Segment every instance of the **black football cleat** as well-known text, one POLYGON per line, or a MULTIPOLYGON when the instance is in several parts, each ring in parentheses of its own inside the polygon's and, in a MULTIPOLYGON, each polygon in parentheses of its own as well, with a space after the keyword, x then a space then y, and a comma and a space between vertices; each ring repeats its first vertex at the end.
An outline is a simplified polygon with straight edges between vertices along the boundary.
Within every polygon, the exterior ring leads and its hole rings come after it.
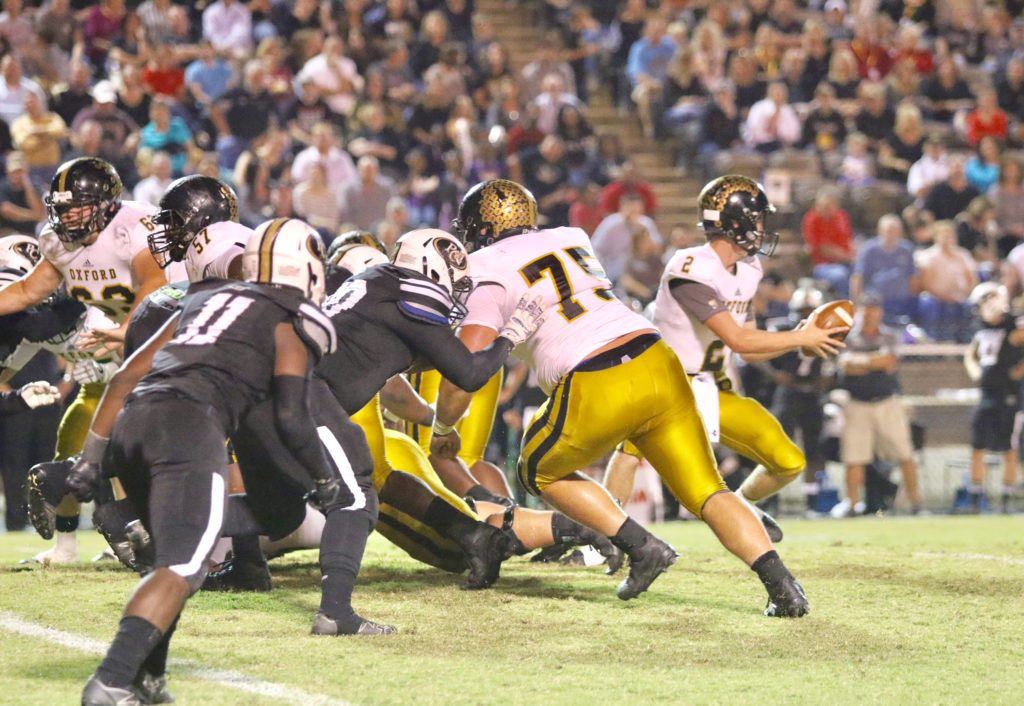
POLYGON ((139 675, 134 683, 135 690, 137 691, 143 703, 148 704, 166 704, 175 702, 173 695, 167 690, 167 675, 155 676, 141 670, 139 675))
POLYGON ((469 570, 467 580, 461 587, 465 590, 479 590, 489 588, 499 577, 501 563, 514 554, 514 542, 506 533, 485 523, 477 522, 469 528, 460 528, 451 532, 451 537, 463 551, 465 562, 469 570))
POLYGON ((81 698, 81 706, 144 706, 147 702, 143 701, 134 689, 114 687, 105 684, 94 674, 86 684, 83 690, 81 698))
POLYGON ((630 561, 629 576, 621 582, 616 591, 618 597, 622 600, 629 600, 635 598, 647 590, 656 578, 676 562, 679 556, 677 552, 668 544, 653 535, 648 535, 643 545, 631 551, 629 557, 630 561))
POLYGON ((769 591, 768 603, 764 611, 764 616, 771 617, 797 618, 806 615, 810 609, 808 600, 801 584, 791 576, 787 576, 774 585, 769 591))
POLYGON ((560 561, 566 553, 567 553, 575 546, 567 542, 556 542, 554 544, 544 547, 534 554, 530 559, 531 562, 544 563, 554 563, 560 561))
POLYGON ((580 532, 580 543, 592 546, 604 558, 607 565, 606 575, 614 575, 622 567, 625 558, 624 553, 609 540, 609 538, 584 526, 580 532))
POLYGON ((389 635, 397 632, 397 628, 391 626, 362 618, 357 630, 351 632, 342 630, 336 621, 318 611, 314 618, 311 634, 319 636, 366 636, 389 635))
POLYGON ((31 523, 41 537, 48 540, 53 538, 56 527, 56 508, 68 493, 66 479, 75 462, 73 458, 60 461, 46 462, 35 465, 28 472, 25 486, 26 502, 31 523))
POLYGON ((763 526, 767 533, 770 540, 774 545, 782 541, 784 536, 782 528, 772 516, 766 512, 762 511, 761 520, 763 526))
POLYGON ((266 563, 236 558, 228 560, 219 565, 217 569, 209 573, 202 585, 202 590, 207 591, 268 592, 272 590, 272 580, 266 563))

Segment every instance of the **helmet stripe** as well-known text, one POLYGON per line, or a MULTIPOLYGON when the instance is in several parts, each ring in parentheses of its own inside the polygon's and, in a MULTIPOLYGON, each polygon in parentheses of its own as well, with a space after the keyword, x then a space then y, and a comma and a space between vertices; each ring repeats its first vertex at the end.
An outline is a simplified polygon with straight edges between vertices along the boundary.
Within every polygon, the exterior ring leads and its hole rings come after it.
POLYGON ((278 234, 283 226, 289 219, 285 218, 278 218, 267 229, 263 235, 259 253, 258 266, 258 275, 257 282, 271 282, 272 274, 273 246, 278 234))

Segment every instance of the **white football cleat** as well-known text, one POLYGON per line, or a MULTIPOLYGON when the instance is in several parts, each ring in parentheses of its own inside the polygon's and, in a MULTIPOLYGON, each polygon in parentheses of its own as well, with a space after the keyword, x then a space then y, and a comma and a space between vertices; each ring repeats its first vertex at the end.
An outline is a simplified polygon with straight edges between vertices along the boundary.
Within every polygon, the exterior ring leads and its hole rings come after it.
POLYGON ((30 559, 23 560, 22 563, 37 563, 45 566, 52 565, 60 565, 73 564, 79 562, 79 558, 76 546, 69 547, 56 545, 49 549, 39 553, 30 559))

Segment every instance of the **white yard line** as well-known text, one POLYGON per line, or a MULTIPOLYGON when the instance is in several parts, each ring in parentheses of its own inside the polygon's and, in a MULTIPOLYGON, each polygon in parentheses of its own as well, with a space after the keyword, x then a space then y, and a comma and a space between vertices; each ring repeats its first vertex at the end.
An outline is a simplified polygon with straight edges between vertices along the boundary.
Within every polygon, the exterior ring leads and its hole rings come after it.
MULTIPOLYGON (((239 672, 208 668, 191 661, 171 659, 171 665, 177 674, 183 674, 241 691, 277 700, 284 703, 323 706, 352 706, 350 703, 319 694, 310 693, 294 687, 253 678, 239 672)), ((0 629, 23 636, 41 640, 77 651, 100 656, 106 653, 107 644, 89 637, 49 627, 25 620, 7 611, 0 611, 0 629)))
POLYGON ((977 560, 992 561, 1005 564, 1018 565, 1024 565, 1024 558, 994 555, 978 553, 957 553, 935 552, 920 552, 912 554, 916 558, 932 558, 962 560, 977 560))

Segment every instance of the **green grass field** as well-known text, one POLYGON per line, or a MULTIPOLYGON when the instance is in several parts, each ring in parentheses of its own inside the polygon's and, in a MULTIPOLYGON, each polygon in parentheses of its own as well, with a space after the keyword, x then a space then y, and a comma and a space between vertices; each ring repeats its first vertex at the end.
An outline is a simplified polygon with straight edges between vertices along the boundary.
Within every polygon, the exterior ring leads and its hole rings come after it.
MULTIPOLYGON (((298 553, 272 563, 276 589, 269 595, 200 594, 190 602, 172 648, 172 655, 204 667, 234 670, 259 679, 356 704, 926 703, 1021 703, 1024 699, 1024 517, 989 517, 787 522, 782 554, 808 591, 813 613, 798 622, 762 618, 763 591, 754 574, 726 555, 703 526, 694 523, 665 525, 655 530, 682 551, 680 562, 641 599, 625 604, 614 598, 615 580, 594 569, 531 565, 522 559, 508 562, 495 589, 477 593, 461 592, 454 577, 419 565, 375 535, 367 553, 355 604, 366 616, 396 624, 402 634, 389 638, 347 639, 314 638, 306 635, 319 595, 314 553, 298 553)), ((10 616, 106 642, 113 634, 134 576, 114 568, 22 569, 15 562, 45 545, 31 534, 0 535, 0 619, 0 653, 0 704, 72 704, 99 657, 9 631, 10 616)), ((182 704, 263 704, 281 702, 205 681, 183 667, 171 672, 171 688, 182 704)), ((99 535, 84 532, 83 555, 100 548, 99 535)))

